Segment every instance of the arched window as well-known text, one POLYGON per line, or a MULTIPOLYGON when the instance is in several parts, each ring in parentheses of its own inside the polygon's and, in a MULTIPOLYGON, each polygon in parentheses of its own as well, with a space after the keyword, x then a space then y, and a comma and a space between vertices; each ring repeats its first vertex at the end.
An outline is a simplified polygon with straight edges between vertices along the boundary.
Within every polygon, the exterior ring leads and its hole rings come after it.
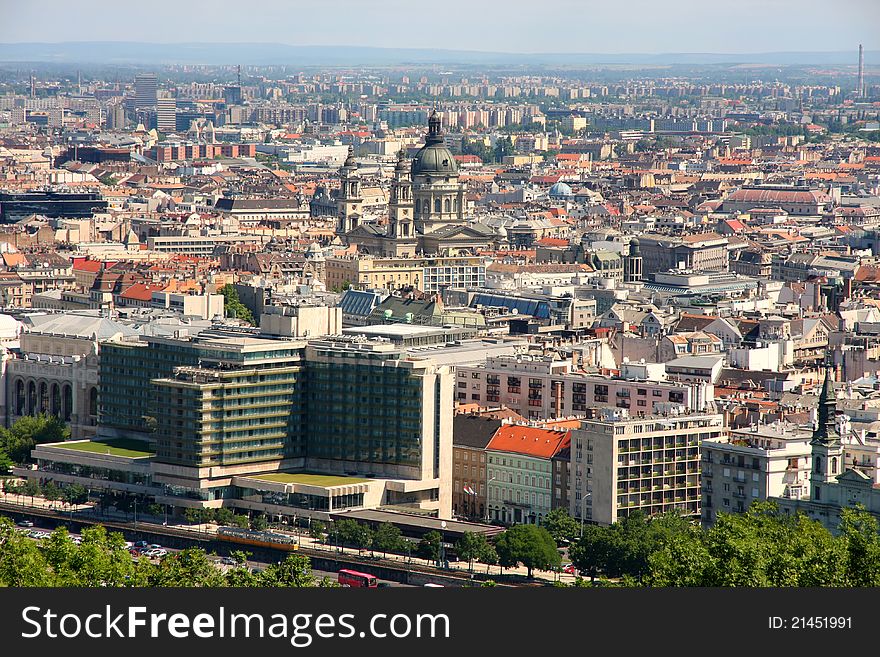
POLYGON ((452 211, 457 213, 458 209, 458 201, 457 197, 453 199, 452 204, 452 211))
POLYGON ((89 415, 93 416, 97 416, 98 412, 98 391, 96 387, 92 387, 89 391, 89 415))
POLYGON ((444 212, 449 213, 451 208, 450 204, 450 200, 448 198, 444 200, 444 212))
POLYGON ((61 414, 61 391, 59 383, 53 383, 51 387, 50 408, 51 415, 60 416, 61 414))
POLYGON ((441 211, 441 199, 437 198, 434 203, 434 209, 435 213, 440 213, 441 211))
POLYGON ((15 384, 15 414, 20 416, 25 414, 26 404, 26 399, 24 382, 20 379, 18 379, 15 384))
POLYGON ((41 382, 39 386, 39 413, 43 413, 48 412, 49 408, 49 399, 48 386, 46 382, 41 382))
POLYGON ((418 199, 415 202, 415 213, 419 215, 421 208, 421 201, 422 200, 418 199))
POLYGON ((72 399, 72 389, 70 385, 64 385, 62 392, 62 403, 61 407, 62 411, 62 417, 65 421, 69 421, 71 418, 73 404, 72 399))
POLYGON ((820 473, 822 472, 821 463, 821 457, 817 456, 815 460, 815 473, 820 473))
POLYGON ((837 458, 833 457, 831 461, 831 473, 836 475, 837 471, 837 458))
POLYGON ((37 403, 37 392, 36 383, 33 381, 29 381, 27 389, 27 412, 30 416, 36 413, 37 403))

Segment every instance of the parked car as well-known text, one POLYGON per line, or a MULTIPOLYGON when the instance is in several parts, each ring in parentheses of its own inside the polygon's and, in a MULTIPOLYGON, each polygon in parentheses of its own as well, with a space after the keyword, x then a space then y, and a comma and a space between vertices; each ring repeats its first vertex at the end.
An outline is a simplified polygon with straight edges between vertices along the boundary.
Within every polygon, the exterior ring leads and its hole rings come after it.
POLYGON ((563 572, 569 574, 573 574, 571 575, 577 574, 577 570, 573 564, 565 564, 563 567, 563 572))
POLYGON ((238 565, 239 562, 235 559, 227 556, 220 559, 220 563, 224 565, 231 565, 233 566, 238 565))
POLYGON ((143 552, 144 555, 150 558, 156 558, 165 556, 168 554, 166 549, 161 548, 152 548, 143 552))
POLYGON ((149 547, 149 545, 146 541, 140 540, 142 541, 136 541, 133 545, 134 547, 139 548, 145 549, 149 547))
POLYGON ((32 521, 28 520, 22 520, 18 522, 17 521, 17 526, 26 528, 30 528, 34 527, 34 523, 32 521))

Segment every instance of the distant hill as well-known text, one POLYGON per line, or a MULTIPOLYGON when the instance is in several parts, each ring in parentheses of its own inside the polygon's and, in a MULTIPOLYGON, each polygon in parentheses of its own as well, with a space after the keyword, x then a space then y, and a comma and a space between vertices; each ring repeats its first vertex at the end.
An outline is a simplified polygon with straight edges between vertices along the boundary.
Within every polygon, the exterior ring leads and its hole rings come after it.
MULTIPOLYGON (((799 65, 856 65, 856 50, 843 52, 792 52, 737 54, 708 53, 616 54, 578 54, 550 53, 528 54, 452 50, 330 46, 298 46, 269 43, 177 43, 173 44, 128 42, 63 42, 59 43, 0 43, 0 62, 24 62, 66 64, 70 63, 122 65, 142 64, 267 65, 330 66, 381 66, 415 64, 525 65, 583 66, 624 64, 650 66, 682 64, 690 65, 757 64, 786 66, 799 65)), ((865 52, 866 59, 877 62, 880 51, 865 52)))

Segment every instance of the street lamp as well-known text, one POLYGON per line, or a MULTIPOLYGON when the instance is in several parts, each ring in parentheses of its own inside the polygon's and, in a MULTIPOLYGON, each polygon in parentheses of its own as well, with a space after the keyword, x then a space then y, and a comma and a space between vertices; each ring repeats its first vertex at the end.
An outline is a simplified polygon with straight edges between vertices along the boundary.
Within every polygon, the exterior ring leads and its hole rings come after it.
POLYGON ((135 497, 133 501, 134 511, 134 525, 136 528, 137 524, 137 497, 135 497))
POLYGON ((438 554, 438 562, 437 567, 440 568, 444 567, 445 561, 445 530, 447 526, 446 521, 441 521, 441 537, 438 554))
POLYGON ((488 523, 490 520, 489 501, 491 498, 490 494, 489 485, 492 481, 496 480, 497 477, 493 475, 488 481, 487 479, 486 490, 487 499, 486 502, 486 522, 488 523))
POLYGON ((582 539, 583 535, 584 523, 584 518, 585 514, 584 507, 585 500, 591 496, 593 492, 588 492, 582 496, 581 501, 581 519, 580 536, 582 539))

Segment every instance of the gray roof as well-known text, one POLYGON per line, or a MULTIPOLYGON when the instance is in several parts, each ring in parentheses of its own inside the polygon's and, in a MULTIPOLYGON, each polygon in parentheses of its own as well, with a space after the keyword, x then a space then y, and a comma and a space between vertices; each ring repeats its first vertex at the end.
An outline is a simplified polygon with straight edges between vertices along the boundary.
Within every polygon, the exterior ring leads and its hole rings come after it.
POLYGON ((501 420, 478 416, 456 415, 453 420, 453 445, 481 449, 485 449, 494 434, 503 424, 501 420))
POLYGON ((48 333, 100 340, 109 338, 120 333, 124 336, 137 336, 137 331, 120 323, 96 314, 87 314, 83 312, 67 312, 62 314, 34 315, 25 316, 24 321, 28 331, 33 332, 48 333))

